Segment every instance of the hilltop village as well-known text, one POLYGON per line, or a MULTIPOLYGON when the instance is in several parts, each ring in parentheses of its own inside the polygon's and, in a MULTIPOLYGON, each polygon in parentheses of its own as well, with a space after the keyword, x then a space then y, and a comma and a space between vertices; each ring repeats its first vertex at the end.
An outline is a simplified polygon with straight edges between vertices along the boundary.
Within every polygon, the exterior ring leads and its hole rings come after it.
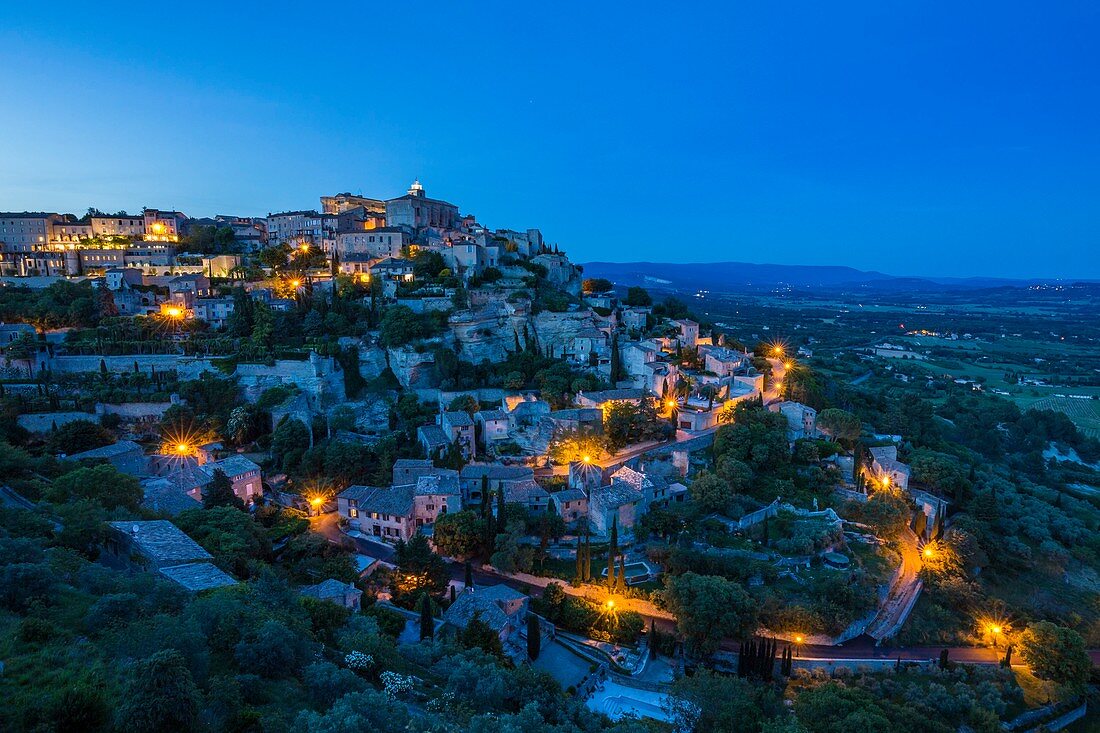
MULTIPOLYGON (((1012 675, 1013 649, 1057 692, 1042 721, 1080 705, 1082 643, 1047 673, 1039 662, 1064 627, 1015 629, 993 608, 941 646, 972 645, 965 669, 940 650, 882 657, 875 650, 899 638, 927 582, 958 582, 981 565, 975 525, 946 519, 978 477, 944 454, 913 449, 914 435, 888 433, 821 394, 806 342, 755 341, 709 322, 680 300, 590 277, 537 228, 492 228, 414 183, 403 196, 382 200, 347 193, 320 197, 320 209, 203 219, 151 207, 139 213, 0 213, 1 550, 7 567, 0 583, 10 729, 59 730, 584 730, 872 730, 905 716, 883 703, 863 727, 813 728, 819 707, 843 716, 873 708, 881 690, 844 684, 858 662, 862 680, 911 686, 924 730, 957 730, 934 712, 952 706, 972 730, 988 730, 1023 710, 1024 694, 1012 675), (44 649, 55 649, 72 699, 39 688, 44 649)), ((982 506, 996 513, 996 488, 982 506)))

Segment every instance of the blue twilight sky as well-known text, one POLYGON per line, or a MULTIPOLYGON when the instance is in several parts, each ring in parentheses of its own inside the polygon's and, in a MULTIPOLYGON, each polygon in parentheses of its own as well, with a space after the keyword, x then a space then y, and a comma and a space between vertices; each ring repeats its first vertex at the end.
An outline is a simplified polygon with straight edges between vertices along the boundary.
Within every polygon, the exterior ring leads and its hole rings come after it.
POLYGON ((793 264, 841 264, 899 274, 1100 277, 1100 4, 1093 2, 913 2, 599 3, 451 2, 314 4, 190 2, 167 5, 56 1, 0 3, 0 210, 180 209, 190 215, 242 214, 318 207, 318 195, 347 190, 384 198, 400 195, 417 176, 431 195, 452 201, 490 227, 539 227, 577 260, 742 261, 793 264))

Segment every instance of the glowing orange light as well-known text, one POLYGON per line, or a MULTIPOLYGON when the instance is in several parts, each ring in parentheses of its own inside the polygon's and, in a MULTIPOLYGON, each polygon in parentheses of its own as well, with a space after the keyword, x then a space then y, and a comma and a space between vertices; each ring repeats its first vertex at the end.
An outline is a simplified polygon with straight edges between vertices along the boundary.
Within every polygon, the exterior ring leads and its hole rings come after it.
POLYGON ((586 454, 582 457, 582 461, 587 464, 587 463, 591 463, 591 456, 590 456, 586 454))
POLYGON ((320 506, 324 501, 319 497, 314 497, 310 499, 311 506, 312 505, 315 507, 320 506))
POLYGON ((803 643, 803 636, 801 635, 796 635, 795 640, 795 642, 799 644, 803 643))
POLYGON ((667 407, 670 409, 674 409, 677 405, 677 402, 673 400, 669 400, 667 403, 667 407))
POLYGON ((310 249, 310 245, 307 243, 302 243, 300 246, 300 250, 304 253, 308 253, 310 249))
POLYGON ((994 634, 1000 634, 1002 631, 1002 627, 998 625, 993 625, 990 630, 994 634))
POLYGON ((189 444, 180 442, 175 446, 176 452, 184 455, 190 452, 190 448, 189 444))
POLYGON ((167 315, 173 318, 178 318, 182 316, 182 309, 174 307, 167 308, 167 315))
POLYGON ((300 286, 301 282, 301 281, 297 279, 293 279, 292 281, 291 279, 291 284, 294 288, 298 288, 300 286))
POLYGON ((606 605, 608 609, 612 609, 614 606, 614 601, 609 599, 606 603, 606 605))
POLYGON ((923 551, 924 556, 927 557, 932 557, 934 553, 930 547, 926 547, 923 551))

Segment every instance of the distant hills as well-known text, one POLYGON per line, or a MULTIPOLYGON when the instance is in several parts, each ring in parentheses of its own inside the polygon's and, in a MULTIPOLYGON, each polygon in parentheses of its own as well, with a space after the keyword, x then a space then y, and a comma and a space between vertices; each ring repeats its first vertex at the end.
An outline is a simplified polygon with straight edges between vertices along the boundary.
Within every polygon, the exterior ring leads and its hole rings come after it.
POLYGON ((717 292, 732 290, 771 290, 781 286, 802 289, 845 289, 940 290, 946 288, 970 288, 1025 287, 1031 284, 1057 282, 1049 279, 1026 280, 978 277, 970 278, 894 276, 875 271, 864 271, 844 266, 784 265, 733 262, 700 263, 606 262, 592 262, 583 264, 585 278, 604 277, 621 286, 640 285, 660 289, 703 289, 717 292))

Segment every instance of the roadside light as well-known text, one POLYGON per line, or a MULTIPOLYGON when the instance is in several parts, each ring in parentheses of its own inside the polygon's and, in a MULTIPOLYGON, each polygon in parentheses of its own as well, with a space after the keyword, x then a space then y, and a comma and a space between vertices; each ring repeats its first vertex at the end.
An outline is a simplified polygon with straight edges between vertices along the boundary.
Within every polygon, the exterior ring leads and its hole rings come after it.
POLYGON ((990 630, 994 634, 1000 634, 1002 631, 1002 627, 998 625, 993 625, 990 630))
POLYGON ((614 601, 610 599, 606 602, 606 607, 611 610, 614 606, 614 601))
POLYGON ((321 498, 317 497, 310 498, 310 504, 316 507, 320 506, 323 502, 321 498))
POLYGON ((178 318, 182 316, 182 311, 180 308, 172 307, 167 309, 167 315, 173 318, 178 318))
POLYGON ((587 464, 591 463, 591 456, 590 456, 586 454, 582 457, 582 461, 587 464))
POLYGON ((670 409, 674 409, 677 405, 677 402, 674 400, 669 400, 667 403, 667 407, 670 409))
POLYGON ((927 558, 931 558, 934 554, 932 548, 930 547, 925 547, 923 551, 923 555, 927 558))
POLYGON ((301 282, 301 281, 297 279, 293 279, 292 281, 291 279, 291 285, 296 289, 300 286, 301 282))
POLYGON ((300 246, 300 250, 304 253, 308 253, 310 249, 310 245, 307 243, 302 243, 300 246))
POLYGON ((190 452, 190 447, 188 443, 180 442, 175 447, 178 454, 184 455, 190 452))
POLYGON ((799 644, 803 643, 804 637, 801 635, 796 635, 795 637, 795 641, 798 645, 799 644))

